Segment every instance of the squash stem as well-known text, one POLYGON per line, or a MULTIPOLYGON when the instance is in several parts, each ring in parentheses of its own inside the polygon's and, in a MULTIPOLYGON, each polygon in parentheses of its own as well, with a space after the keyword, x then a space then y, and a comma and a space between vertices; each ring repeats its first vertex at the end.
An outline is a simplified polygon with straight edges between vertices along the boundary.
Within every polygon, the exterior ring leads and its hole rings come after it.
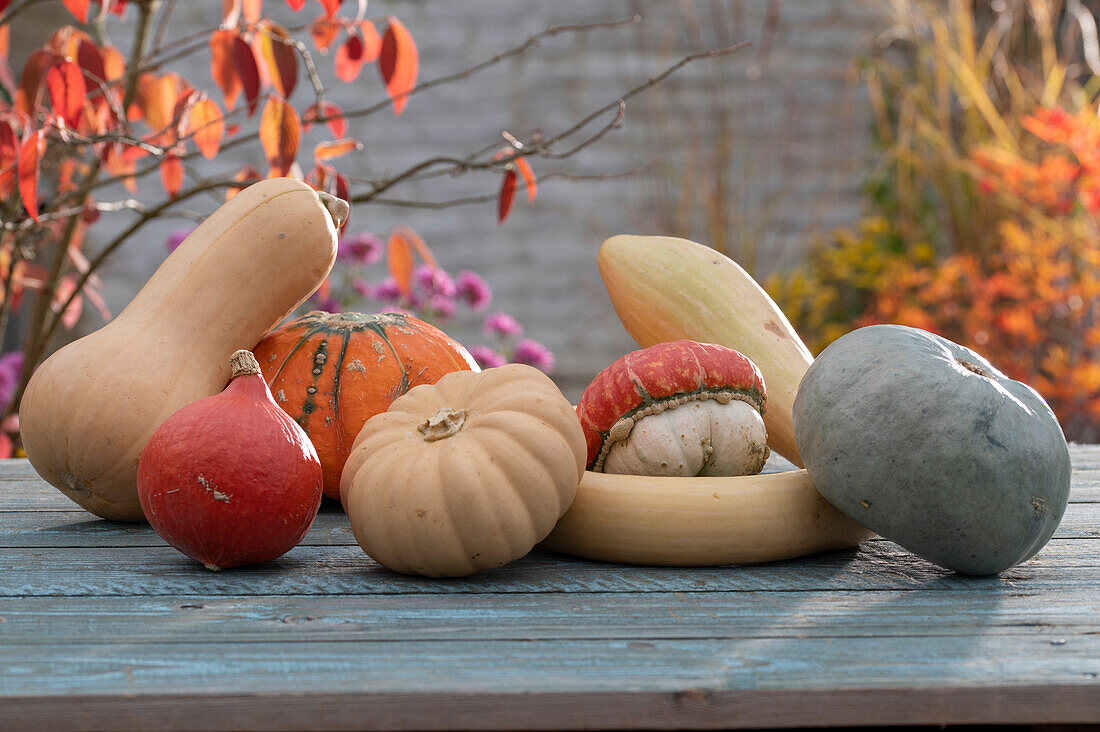
POLYGON ((461 409, 455 409, 444 407, 423 423, 418 426, 418 431, 422 433, 425 441, 432 442, 449 437, 460 431, 466 419, 466 412, 461 409))

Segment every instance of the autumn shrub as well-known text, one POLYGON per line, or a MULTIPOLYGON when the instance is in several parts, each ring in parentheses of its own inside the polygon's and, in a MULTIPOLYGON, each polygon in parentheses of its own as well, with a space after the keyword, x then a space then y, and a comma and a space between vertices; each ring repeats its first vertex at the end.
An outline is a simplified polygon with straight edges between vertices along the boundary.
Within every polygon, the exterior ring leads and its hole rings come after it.
POLYGON ((966 2, 934 3, 899 0, 891 4, 894 37, 902 39, 901 48, 868 61, 867 73, 882 156, 867 190, 872 215, 855 232, 841 231, 813 247, 800 268, 769 281, 769 288, 816 351, 855 326, 888 321, 924 328, 975 348, 1008 374, 1032 385, 1050 402, 1070 439, 1100 441, 1100 234, 1100 126, 1093 111, 1097 86, 1081 56, 1080 37, 1069 33, 1077 19, 1050 3, 1003 3, 1000 10, 966 2))

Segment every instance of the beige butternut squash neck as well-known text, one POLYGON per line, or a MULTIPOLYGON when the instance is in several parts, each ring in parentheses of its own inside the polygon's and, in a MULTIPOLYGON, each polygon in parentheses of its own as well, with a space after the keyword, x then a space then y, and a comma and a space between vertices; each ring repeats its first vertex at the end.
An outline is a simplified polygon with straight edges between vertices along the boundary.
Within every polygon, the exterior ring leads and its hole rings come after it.
POLYGON ((319 194, 300 181, 285 178, 264 180, 244 189, 207 219, 164 262, 124 311, 105 327, 62 348, 39 367, 28 386, 21 408, 22 437, 29 460, 42 477, 82 506, 102 517, 127 521, 143 520, 135 486, 140 453, 156 428, 179 407, 223 390, 230 376, 229 357, 239 349, 250 349, 321 284, 336 258, 336 222, 346 215, 346 204, 335 199, 324 203, 319 194))

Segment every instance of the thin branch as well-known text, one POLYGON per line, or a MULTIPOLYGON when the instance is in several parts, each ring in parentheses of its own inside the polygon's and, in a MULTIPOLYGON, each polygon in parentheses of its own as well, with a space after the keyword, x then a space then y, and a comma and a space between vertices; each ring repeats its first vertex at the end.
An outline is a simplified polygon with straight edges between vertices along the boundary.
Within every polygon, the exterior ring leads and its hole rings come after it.
POLYGON ((168 30, 169 23, 177 0, 167 0, 161 13, 153 44, 153 49, 151 53, 155 55, 161 47, 168 30))
MULTIPOLYGON (((614 101, 595 110, 562 132, 555 135, 518 146, 513 142, 516 152, 512 157, 525 156, 559 160, 571 157, 619 127, 625 114, 625 101, 658 84, 680 69, 696 60, 725 56, 749 46, 748 41, 730 47, 688 55, 658 74, 635 86, 614 101), (574 136, 595 120, 611 111, 615 112, 614 116, 597 131, 565 152, 553 152, 553 146, 574 136)), ((430 171, 430 176, 445 173, 457 175, 473 170, 501 167, 509 160, 478 160, 496 146, 480 150, 464 159, 440 156, 422 161, 401 172, 386 179, 375 182, 371 190, 352 197, 352 202, 360 203, 375 200, 382 193, 401 183, 424 177, 424 173, 430 171)))
MULTIPOLYGON (((398 199, 376 198, 371 200, 375 204, 406 208, 421 209, 441 209, 473 204, 492 202, 498 200, 499 192, 481 195, 434 201, 428 201, 416 199, 398 199)), ((656 161, 651 161, 643 165, 615 173, 593 174, 581 174, 565 172, 552 172, 543 174, 539 178, 539 184, 542 185, 551 180, 557 179, 576 182, 581 181, 607 181, 638 176, 647 172, 656 166, 656 161)))

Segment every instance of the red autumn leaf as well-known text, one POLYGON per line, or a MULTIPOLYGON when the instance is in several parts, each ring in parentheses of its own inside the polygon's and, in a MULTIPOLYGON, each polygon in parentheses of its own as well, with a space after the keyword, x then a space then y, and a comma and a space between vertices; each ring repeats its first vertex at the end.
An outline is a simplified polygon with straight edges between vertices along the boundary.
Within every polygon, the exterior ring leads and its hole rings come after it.
POLYGON ((16 95, 15 106, 27 115, 34 115, 40 102, 45 80, 48 72, 59 59, 58 55, 48 50, 38 49, 31 53, 24 65, 18 89, 16 95))
MULTIPOLYGON (((63 305, 76 290, 77 275, 69 275, 61 279, 58 284, 51 307, 54 312, 58 312, 63 305)), ((79 320, 82 310, 82 299, 81 295, 76 295, 65 309, 61 316, 61 321, 67 330, 72 330, 79 320)))
POLYGON ((63 61, 50 69, 47 75, 47 84, 54 113, 70 128, 75 128, 80 119, 86 93, 83 73, 77 63, 73 61, 63 61))
POLYGON ((63 25, 54 32, 43 48, 52 51, 58 56, 64 58, 70 58, 76 55, 78 46, 81 41, 92 42, 92 38, 85 32, 71 25, 63 25))
POLYGON ((337 48, 334 59, 334 68, 336 77, 341 81, 349 83, 355 80, 359 75, 362 65, 363 46, 361 37, 356 33, 351 33, 346 41, 337 48))
POLYGON ((215 30, 210 37, 211 67, 211 75, 215 83, 222 92, 227 110, 233 108, 242 89, 241 80, 237 73, 234 58, 234 43, 237 35, 235 31, 225 30, 215 30))
POLYGON ((6 198, 14 189, 16 178, 16 171, 19 148, 19 144, 13 129, 8 121, 0 119, 0 199, 6 198))
POLYGON ((25 209, 34 221, 39 222, 37 190, 39 174, 39 165, 46 146, 45 130, 39 129, 27 135, 20 148, 18 162, 18 187, 25 209))
POLYGON ((233 57, 238 76, 241 82, 250 117, 255 113, 258 103, 260 87, 260 79, 259 70, 251 47, 239 35, 235 35, 233 42, 233 57))
MULTIPOLYGON (((234 180, 243 183, 247 181, 251 182, 259 179, 263 177, 253 166, 247 165, 240 169, 234 177, 234 180)), ((226 189, 226 202, 242 190, 244 186, 238 187, 234 186, 226 189)))
POLYGON ((326 123, 334 137, 342 137, 346 134, 347 124, 341 108, 336 104, 325 101, 319 115, 318 105, 314 104, 307 109, 302 118, 304 131, 309 131, 313 123, 322 117, 326 119, 326 123))
POLYGON ((123 17, 124 16, 127 4, 126 0, 114 0, 110 12, 119 17, 123 17))
POLYGON ((499 195, 498 204, 498 223, 503 223, 509 214, 511 209, 514 197, 517 176, 514 170, 509 169, 505 171, 499 195))
POLYGON ((438 267, 437 262, 433 254, 421 237, 410 226, 402 225, 395 228, 395 231, 405 238, 425 263, 432 267, 438 267))
POLYGON ((6 61, 8 59, 10 50, 10 25, 6 24, 0 26, 0 60, 6 61))
POLYGON ((531 167, 526 158, 522 156, 517 156, 514 160, 516 169, 522 178, 526 187, 528 201, 534 201, 537 194, 537 180, 531 167))
POLYGON ((314 149, 314 158, 315 162, 320 162, 334 159, 355 151, 362 150, 363 144, 359 141, 352 138, 346 138, 337 141, 323 142, 317 144, 314 149))
POLYGON ((174 110, 180 94, 181 80, 176 74, 168 73, 158 76, 150 72, 139 77, 135 97, 127 116, 131 121, 144 118, 145 122, 154 133, 161 133, 167 130, 175 118, 174 110))
POLYGON ((343 27, 339 21, 333 20, 325 16, 320 16, 310 24, 310 31, 314 44, 321 53, 327 52, 339 34, 343 27))
POLYGON ((287 0, 287 4, 292 10, 296 12, 302 9, 305 4, 305 0, 287 0))
POLYGON ((359 29, 361 34, 363 47, 361 58, 362 62, 367 63, 372 63, 378 60, 382 47, 382 39, 373 23, 369 21, 362 21, 359 25, 359 29))
POLYGON ((66 8, 83 24, 87 24, 88 15, 90 4, 90 0, 62 0, 66 8))
POLYGON ((272 95, 266 103, 261 116, 259 134, 261 145, 272 169, 278 171, 280 175, 286 175, 296 159, 300 135, 300 122, 296 111, 288 102, 272 95))
POLYGON ((103 59, 103 63, 106 81, 110 82, 120 79, 125 75, 127 63, 125 58, 119 50, 113 46, 104 46, 100 48, 100 53, 103 59))
POLYGON ((294 48, 285 41, 290 41, 290 36, 284 28, 265 20, 259 24, 257 34, 259 42, 259 57, 262 61, 271 84, 283 98, 289 98, 294 90, 297 79, 297 54, 294 48))
POLYGON ((187 89, 178 96, 174 105, 172 116, 173 124, 173 136, 175 140, 179 140, 187 134, 187 126, 191 109, 194 104, 201 96, 192 89, 187 89))
POLYGON ((415 87, 418 73, 418 50, 413 38, 404 25, 395 17, 389 16, 386 30, 383 37, 379 62, 379 69, 388 94, 393 101, 393 108, 395 115, 400 115, 407 104, 409 92, 415 87))
POLYGON ((120 178, 122 183, 131 193, 136 192, 136 182, 132 175, 134 171, 134 161, 127 161, 123 153, 123 148, 121 144, 109 144, 105 149, 103 160, 105 167, 112 176, 120 178))
POLYGON ((208 159, 214 159, 219 149, 225 130, 224 118, 220 109, 214 101, 208 98, 203 98, 196 102, 190 111, 188 127, 196 146, 204 157, 208 159))
POLYGON ((88 98, 92 100, 97 109, 107 103, 104 87, 107 75, 102 56, 99 49, 94 43, 82 40, 78 46, 76 61, 84 73, 84 81, 88 94, 88 98))
POLYGON ((390 234, 387 244, 387 267, 390 275, 397 285, 401 294, 407 297, 411 294, 411 289, 414 266, 414 258, 412 246, 402 233, 396 230, 390 234))
POLYGON ((6 9, 9 4, 10 0, 0 0, 0 13, 1 13, 6 9))
POLYGON ((325 11, 327 17, 332 18, 336 13, 339 7, 341 0, 319 0, 325 11))
POLYGON ((170 197, 175 198, 179 192, 182 186, 184 172, 182 163, 177 155, 169 154, 161 162, 159 168, 162 185, 170 197))

